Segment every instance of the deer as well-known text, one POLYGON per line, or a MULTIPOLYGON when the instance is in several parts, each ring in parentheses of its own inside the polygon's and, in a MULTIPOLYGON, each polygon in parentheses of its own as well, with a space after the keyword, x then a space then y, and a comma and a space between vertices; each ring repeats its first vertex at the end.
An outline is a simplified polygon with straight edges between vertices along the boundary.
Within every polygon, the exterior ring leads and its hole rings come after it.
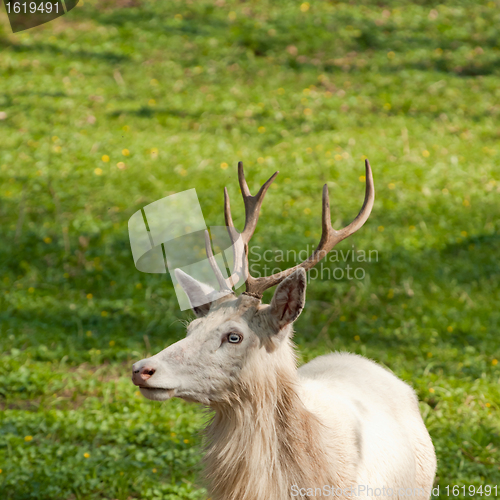
POLYGON ((375 192, 371 167, 365 160, 366 182, 364 203, 357 217, 344 229, 334 230, 331 221, 328 187, 324 184, 322 200, 322 235, 317 247, 305 261, 271 276, 251 277, 248 266, 249 242, 256 228, 263 199, 277 172, 252 197, 246 181, 242 163, 238 163, 238 176, 245 209, 244 230, 238 234, 232 220, 228 192, 224 189, 224 211, 226 226, 234 244, 233 274, 225 278, 215 262, 208 232, 205 236, 206 253, 219 283, 219 290, 197 280, 179 269, 174 269, 175 276, 188 297, 196 318, 188 325, 186 337, 155 354, 132 365, 132 380, 143 396, 154 401, 165 401, 174 397, 201 404, 209 410, 211 417, 204 431, 204 478, 211 500, 287 500, 322 496, 375 499, 417 496, 421 499, 430 499, 436 468, 436 457, 432 441, 423 421, 415 391, 385 367, 357 354, 338 352, 324 354, 297 368, 297 357, 293 340, 293 324, 305 306, 306 272, 322 260, 335 245, 360 229, 368 219, 374 203, 375 192), (232 287, 242 269, 246 278, 244 292, 237 296, 232 287), (269 304, 262 304, 263 292, 277 286, 269 304))

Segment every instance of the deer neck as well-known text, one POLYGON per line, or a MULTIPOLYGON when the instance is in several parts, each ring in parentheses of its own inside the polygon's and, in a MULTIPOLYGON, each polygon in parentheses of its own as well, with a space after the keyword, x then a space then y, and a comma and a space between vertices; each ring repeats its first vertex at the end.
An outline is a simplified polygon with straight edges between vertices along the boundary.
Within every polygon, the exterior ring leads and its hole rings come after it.
POLYGON ((317 417, 306 409, 297 392, 298 380, 293 350, 290 344, 284 342, 283 353, 278 353, 275 362, 254 370, 238 389, 237 397, 226 403, 215 405, 215 414, 206 431, 208 444, 205 460, 207 477, 211 485, 211 492, 213 500, 260 500, 264 498, 271 500, 283 500, 291 498, 291 486, 312 487, 330 484, 327 454, 322 446, 322 427, 317 417))

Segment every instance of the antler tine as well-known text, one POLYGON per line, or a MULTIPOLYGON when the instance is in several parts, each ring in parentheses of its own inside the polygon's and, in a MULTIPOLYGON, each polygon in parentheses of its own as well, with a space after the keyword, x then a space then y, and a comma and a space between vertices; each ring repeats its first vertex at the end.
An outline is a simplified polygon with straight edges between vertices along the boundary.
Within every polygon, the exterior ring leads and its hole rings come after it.
POLYGON ((336 232, 339 236, 339 239, 334 244, 348 237, 362 227, 369 217, 374 204, 375 192, 372 171, 368 159, 365 159, 365 178, 366 180, 365 197, 363 205, 360 211, 351 224, 341 230, 336 232))
POLYGON ((362 227, 370 215, 374 202, 374 188, 372 172, 368 160, 365 160, 366 183, 364 204, 354 221, 343 229, 337 231, 332 228, 331 221, 329 198, 328 188, 326 184, 324 185, 323 192, 322 232, 322 236, 319 244, 315 251, 303 264, 304 269, 308 270, 324 258, 329 251, 338 243, 352 234, 362 227))
POLYGON ((224 191, 224 211, 226 227, 231 241, 233 253, 233 270, 231 275, 227 281, 228 286, 232 288, 245 273, 243 272, 245 268, 245 251, 243 242, 240 235, 235 228, 232 218, 230 208, 230 203, 227 189, 225 186, 224 191))
POLYGON ((238 178, 243 198, 251 196, 245 177, 244 172, 243 166, 243 162, 239 160, 238 165, 238 178))
POLYGON ((250 240, 255 230, 258 220, 261 206, 266 193, 269 187, 280 171, 275 172, 261 187, 256 195, 252 196, 249 190, 244 174, 243 164, 240 160, 238 164, 238 176, 245 207, 245 226, 243 232, 241 233, 244 243, 248 243, 250 240))
MULTIPOLYGON (((260 209, 265 195, 269 187, 280 171, 275 172, 261 187, 256 195, 252 196, 249 190, 244 174, 243 164, 240 160, 238 163, 238 177, 245 207, 245 226, 241 234, 245 243, 249 242, 255 230, 258 221, 260 209)), ((227 188, 224 188, 224 211, 226 227, 234 229, 234 225, 231 214, 229 197, 227 188)), ((230 232, 231 239, 234 243, 235 237, 235 232, 230 232)))
POLYGON ((229 197, 227 187, 224 187, 224 213, 226 226, 229 227, 234 228, 234 226, 231 214, 229 197))
POLYGON ((208 230, 205 230, 205 248, 207 257, 211 267, 217 279, 219 286, 219 291, 230 289, 215 260, 214 254, 211 246, 210 237, 208 230))
POLYGON ((333 229, 331 223, 331 215, 329 197, 329 193, 327 184, 323 185, 322 200, 322 234, 320 242, 318 247, 325 245, 329 238, 333 229))

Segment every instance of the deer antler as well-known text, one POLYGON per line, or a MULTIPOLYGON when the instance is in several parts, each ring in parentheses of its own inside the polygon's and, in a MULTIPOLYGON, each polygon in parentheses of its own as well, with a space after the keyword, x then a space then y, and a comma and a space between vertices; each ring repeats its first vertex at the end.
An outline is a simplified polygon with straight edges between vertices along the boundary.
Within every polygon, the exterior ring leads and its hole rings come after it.
POLYGON ((340 230, 332 229, 331 220, 328 187, 324 184, 323 191, 322 216, 322 234, 319 244, 312 254, 303 262, 293 267, 270 276, 255 278, 250 275, 248 263, 248 245, 257 225, 260 209, 265 195, 269 187, 279 172, 275 173, 260 189, 256 196, 252 196, 245 180, 242 161, 238 163, 238 176, 245 207, 245 225, 241 235, 235 230, 231 214, 228 192, 224 189, 224 209, 226 225, 233 245, 234 263, 232 275, 225 280, 217 267, 208 240, 207 254, 221 287, 232 287, 233 283, 241 276, 247 274, 245 294, 261 299, 264 291, 282 281, 300 267, 309 270, 325 257, 335 245, 361 228, 368 218, 373 207, 375 193, 372 172, 369 162, 365 159, 366 179, 366 186, 364 203, 359 213, 352 223, 340 230))
POLYGON ((224 188, 224 210, 226 226, 231 240, 233 251, 233 269, 230 278, 224 278, 216 263, 211 246, 208 231, 205 231, 205 246, 208 259, 219 284, 220 290, 230 289, 239 281, 240 277, 247 275, 248 265, 247 260, 248 244, 256 228, 262 203, 269 186, 273 182, 279 171, 275 172, 261 187, 258 193, 253 197, 250 192, 244 174, 242 162, 238 162, 238 177, 245 208, 245 225, 242 233, 238 233, 234 226, 231 214, 230 207, 229 196, 226 188, 224 188))
POLYGON ((240 160, 238 163, 238 177, 245 208, 245 225, 243 230, 239 235, 234 226, 231 214, 229 197, 227 188, 224 189, 224 212, 226 225, 233 247, 233 258, 234 262, 232 275, 227 280, 229 286, 238 281, 241 276, 248 276, 248 244, 254 233, 259 217, 261 206, 266 193, 269 187, 280 171, 275 172, 261 187, 257 194, 252 197, 246 181, 243 168, 243 164, 240 160))
POLYGON ((231 285, 229 285, 224 277, 217 264, 214 256, 213 251, 211 246, 210 237, 208 230, 205 230, 205 248, 207 257, 210 264, 218 282, 220 291, 227 291, 225 290, 231 291, 231 285))

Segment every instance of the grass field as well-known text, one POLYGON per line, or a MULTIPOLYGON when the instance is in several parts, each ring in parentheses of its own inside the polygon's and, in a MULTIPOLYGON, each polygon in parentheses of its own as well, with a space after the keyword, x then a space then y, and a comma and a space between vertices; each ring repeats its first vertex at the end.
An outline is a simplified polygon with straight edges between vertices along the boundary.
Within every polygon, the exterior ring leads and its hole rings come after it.
MULTIPOLYGON (((363 199, 363 158, 371 159, 377 193, 371 220, 354 236, 339 245, 339 250, 372 250, 378 258, 353 264, 364 271, 364 279, 310 280, 306 310, 295 325, 301 363, 330 350, 349 350, 383 363, 415 388, 439 459, 436 483, 446 499, 445 485, 500 485, 500 268, 500 1, 359 0, 350 2, 184 1, 155 2, 142 0, 82 1, 72 13, 43 26, 12 36, 3 10, 0 38, 0 496, 4 500, 112 499, 206 499, 200 472, 202 408, 175 400, 160 404, 142 399, 130 381, 130 364, 182 338, 188 313, 180 312, 168 275, 146 275, 135 270, 128 240, 127 219, 142 206, 175 192, 196 187, 207 225, 223 225, 222 189, 228 185, 237 227, 242 227, 243 211, 237 187, 236 163, 243 159, 252 191, 278 168, 281 172, 268 195, 253 243, 261 249, 301 249, 314 246, 320 234, 321 184, 329 182, 334 226, 346 225, 358 211, 363 199)), ((331 262, 329 266, 345 270, 349 261, 331 262)))

